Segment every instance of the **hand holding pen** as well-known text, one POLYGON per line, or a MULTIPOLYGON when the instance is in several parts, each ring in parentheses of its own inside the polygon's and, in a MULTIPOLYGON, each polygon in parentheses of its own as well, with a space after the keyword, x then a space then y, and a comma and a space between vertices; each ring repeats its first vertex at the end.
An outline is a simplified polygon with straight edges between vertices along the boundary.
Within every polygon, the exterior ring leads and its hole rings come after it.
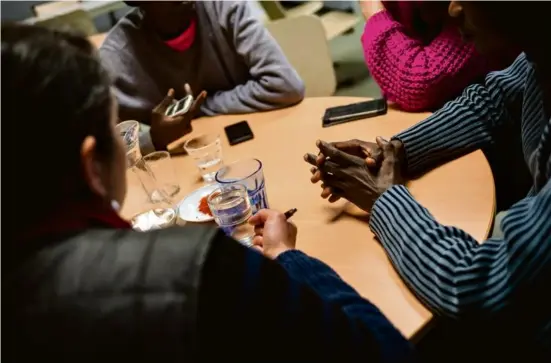
POLYGON ((258 249, 268 258, 275 259, 282 253, 294 249, 296 244, 297 228, 293 223, 287 220, 296 213, 296 209, 292 209, 284 213, 266 209, 258 212, 248 222, 255 226, 255 236, 253 240, 254 247, 258 249))

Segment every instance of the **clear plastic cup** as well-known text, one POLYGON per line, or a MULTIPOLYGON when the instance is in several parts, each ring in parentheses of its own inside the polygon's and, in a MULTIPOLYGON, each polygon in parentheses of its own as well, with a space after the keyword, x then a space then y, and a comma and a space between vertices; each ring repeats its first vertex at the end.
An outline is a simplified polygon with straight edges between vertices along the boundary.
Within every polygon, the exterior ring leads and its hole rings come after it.
POLYGON ((222 168, 216 173, 215 178, 216 182, 222 185, 242 184, 246 187, 249 195, 253 211, 253 214, 260 210, 269 208, 262 162, 257 159, 243 159, 227 165, 222 168))
POLYGON ((247 190, 244 185, 238 184, 221 186, 216 189, 208 196, 207 200, 211 211, 216 222, 226 235, 231 237, 245 245, 250 246, 254 237, 254 227, 247 222, 253 214, 247 190))
POLYGON ((216 134, 207 134, 205 135, 201 135, 187 140, 184 146, 186 151, 194 160, 204 181, 208 183, 213 182, 215 174, 223 164, 222 155, 222 150, 220 136, 216 134))

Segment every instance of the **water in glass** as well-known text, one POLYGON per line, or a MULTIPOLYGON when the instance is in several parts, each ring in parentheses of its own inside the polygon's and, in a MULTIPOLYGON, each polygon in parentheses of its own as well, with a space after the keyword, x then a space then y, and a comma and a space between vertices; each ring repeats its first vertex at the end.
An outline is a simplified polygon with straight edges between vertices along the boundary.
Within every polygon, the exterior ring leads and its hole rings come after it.
POLYGON ((215 190, 208 198, 209 206, 214 216, 216 222, 225 233, 245 245, 250 246, 254 237, 254 227, 247 222, 252 215, 252 208, 246 190, 241 186, 234 188, 227 188, 215 190))

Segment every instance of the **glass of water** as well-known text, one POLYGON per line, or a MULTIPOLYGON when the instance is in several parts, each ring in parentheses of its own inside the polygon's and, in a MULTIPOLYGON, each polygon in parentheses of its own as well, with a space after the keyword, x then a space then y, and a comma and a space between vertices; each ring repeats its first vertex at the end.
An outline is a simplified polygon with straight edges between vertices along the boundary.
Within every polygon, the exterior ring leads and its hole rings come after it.
POLYGON ((222 165, 222 152, 220 136, 216 134, 207 134, 205 135, 201 135, 187 140, 184 146, 186 151, 194 160, 199 170, 204 181, 208 183, 213 182, 215 174, 222 165))
MULTIPOLYGON (((169 152, 165 151, 157 151, 149 154, 144 157, 145 162, 159 183, 164 189, 165 193, 170 197, 174 197, 180 190, 180 186, 177 180, 174 165, 169 152)), ((158 199, 159 196, 153 195, 150 199, 158 199)))
POLYGON ((146 231, 164 228, 174 225, 177 220, 177 214, 173 204, 174 204, 163 185, 149 167, 142 157, 136 164, 132 170, 139 180, 147 198, 147 202, 142 205, 139 212, 131 219, 131 223, 134 229, 140 231, 146 231))
POLYGON ((251 202, 253 210, 253 214, 260 210, 269 208, 268 200, 262 162, 257 159, 243 159, 229 164, 223 167, 216 173, 215 178, 216 182, 222 185, 226 185, 241 184, 245 186, 248 192, 251 202))
POLYGON ((254 236, 254 227, 247 222, 253 213, 247 190, 245 186, 240 184, 231 185, 221 186, 213 191, 207 198, 208 204, 216 222, 226 235, 231 237, 243 244, 251 247, 254 236))
POLYGON ((126 148, 127 166, 128 168, 132 168, 136 163, 142 157, 140 149, 139 140, 139 132, 140 126, 137 121, 125 121, 116 125, 116 129, 119 134, 123 140, 124 144, 126 148))
POLYGON ((130 180, 134 177, 138 180, 147 196, 148 202, 143 207, 143 211, 134 216, 131 221, 133 228, 140 231, 144 231, 166 227, 172 225, 176 222, 176 214, 171 200, 157 180, 153 172, 142 157, 139 142, 139 123, 136 121, 125 121, 117 124, 116 129, 122 138, 126 148, 127 170, 131 173, 130 180), (151 198, 152 195, 158 195, 157 201, 151 198))

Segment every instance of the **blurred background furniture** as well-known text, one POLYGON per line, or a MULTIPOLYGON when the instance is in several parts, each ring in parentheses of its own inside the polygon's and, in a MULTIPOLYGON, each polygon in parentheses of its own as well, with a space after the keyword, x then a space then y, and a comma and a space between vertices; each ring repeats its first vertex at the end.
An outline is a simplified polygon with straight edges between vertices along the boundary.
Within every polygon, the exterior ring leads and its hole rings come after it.
POLYGON ((80 1, 50 1, 52 2, 47 2, 39 4, 33 5, 31 7, 33 12, 36 17, 43 17, 55 14, 63 13, 64 12, 73 10, 79 6, 80 1))
POLYGON ((34 15, 34 19, 32 18, 27 19, 26 22, 34 24, 44 17, 51 17, 56 15, 61 16, 76 10, 83 10, 93 19, 99 16, 106 15, 109 17, 110 26, 114 26, 117 21, 116 11, 123 9, 127 6, 120 0, 100 1, 78 1, 64 1, 34 2, 21 2, 24 3, 31 3, 30 6, 34 15))
POLYGON ((93 20, 86 11, 79 9, 73 9, 73 10, 60 13, 38 17, 34 19, 33 24, 60 29, 71 29, 83 33, 84 35, 91 36, 98 33, 93 20))
POLYGON ((267 28, 278 43, 291 64, 296 70, 304 82, 306 87, 306 97, 311 97, 332 96, 336 89, 337 82, 329 47, 328 43, 325 36, 325 31, 322 23, 320 19, 314 15, 303 15, 301 16, 283 18, 266 24, 267 28))
POLYGON ((261 6, 265 11, 269 19, 273 21, 289 17, 293 17, 305 15, 314 15, 319 16, 325 30, 327 39, 330 40, 340 35, 348 33, 353 31, 355 26, 359 23, 360 19, 356 13, 338 10, 321 11, 323 7, 323 2, 319 1, 308 1, 286 10, 279 1, 260 1, 261 6))

